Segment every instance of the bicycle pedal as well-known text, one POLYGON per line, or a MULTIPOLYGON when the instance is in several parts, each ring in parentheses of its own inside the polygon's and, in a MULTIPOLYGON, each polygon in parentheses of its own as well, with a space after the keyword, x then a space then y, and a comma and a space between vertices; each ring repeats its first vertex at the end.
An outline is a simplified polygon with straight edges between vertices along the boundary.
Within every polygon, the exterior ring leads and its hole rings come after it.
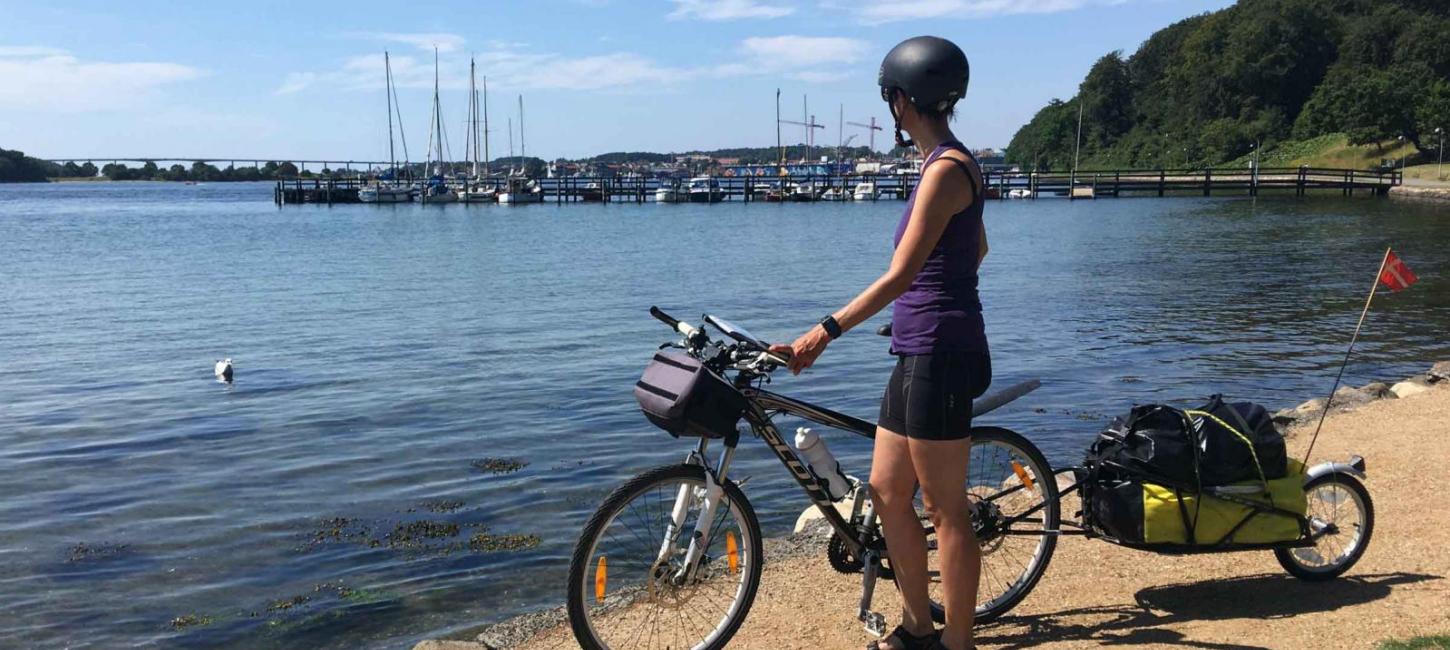
POLYGON ((867 611, 861 614, 860 618, 864 625, 865 630, 870 634, 877 638, 883 637, 886 633, 886 622, 883 614, 876 612, 867 611))

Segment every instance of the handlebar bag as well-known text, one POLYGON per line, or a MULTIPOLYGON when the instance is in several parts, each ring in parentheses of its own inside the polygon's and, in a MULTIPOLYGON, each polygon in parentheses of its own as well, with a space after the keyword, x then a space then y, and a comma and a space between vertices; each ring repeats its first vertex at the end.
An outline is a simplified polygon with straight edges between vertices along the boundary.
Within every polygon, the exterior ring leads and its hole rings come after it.
POLYGON ((727 381, 692 356, 673 350, 658 351, 635 386, 634 395, 648 421, 677 437, 725 438, 733 434, 747 404, 746 398, 727 381))

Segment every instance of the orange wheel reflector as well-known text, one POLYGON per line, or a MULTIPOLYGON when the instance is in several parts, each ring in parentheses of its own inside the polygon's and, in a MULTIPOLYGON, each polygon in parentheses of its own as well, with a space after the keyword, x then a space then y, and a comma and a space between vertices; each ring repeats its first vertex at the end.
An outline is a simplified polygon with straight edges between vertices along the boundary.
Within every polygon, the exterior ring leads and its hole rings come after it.
POLYGON ((605 598, 606 587, 607 583, 607 569, 605 556, 601 556, 597 564, 595 580, 595 593, 597 602, 603 602, 605 598))
POLYGON ((1014 460, 1011 463, 1013 470, 1016 475, 1029 490, 1034 489, 1034 483, 1024 468, 1019 462, 1014 460))
POLYGON ((725 540, 727 553, 729 570, 732 575, 737 573, 739 561, 738 556, 738 547, 733 531, 727 531, 725 540))

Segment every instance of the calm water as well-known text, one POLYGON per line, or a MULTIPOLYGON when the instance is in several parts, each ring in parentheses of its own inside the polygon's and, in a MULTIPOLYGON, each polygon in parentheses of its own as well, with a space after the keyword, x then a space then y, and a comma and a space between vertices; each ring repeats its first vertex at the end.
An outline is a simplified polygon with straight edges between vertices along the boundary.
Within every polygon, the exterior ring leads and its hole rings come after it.
MULTIPOLYGON (((644 312, 653 303, 680 315, 712 311, 746 324, 764 338, 787 340, 855 294, 885 268, 900 203, 788 205, 401 206, 273 207, 269 185, 96 184, 0 187, 0 646, 229 645, 391 647, 561 601, 567 553, 584 518, 611 485, 650 465, 678 460, 687 449, 638 417, 629 390, 646 360, 668 332, 644 312), (479 533, 539 535, 539 546, 518 552, 476 552, 467 541, 479 533), (210 366, 225 355, 236 359, 235 385, 216 384, 210 366), (474 466, 489 457, 526 462, 520 471, 497 474, 474 466)), ((1045 387, 989 420, 1022 429, 1060 463, 1071 462, 1105 419, 1137 401, 1195 401, 1215 391, 1285 407, 1327 390, 1383 248, 1393 243, 1423 279, 1412 291, 1379 300, 1348 376, 1352 383, 1405 376, 1450 353, 1449 209, 1382 199, 1004 201, 987 209, 992 253, 984 266, 984 299, 998 385, 1039 376, 1045 387)), ((861 331, 833 344, 815 370, 774 387, 872 419, 890 366, 884 340, 861 331)), ((734 472, 755 477, 748 491, 773 534, 784 531, 805 503, 767 451, 749 440, 734 472)), ((854 471, 865 473, 866 441, 830 436, 831 445, 854 471)))

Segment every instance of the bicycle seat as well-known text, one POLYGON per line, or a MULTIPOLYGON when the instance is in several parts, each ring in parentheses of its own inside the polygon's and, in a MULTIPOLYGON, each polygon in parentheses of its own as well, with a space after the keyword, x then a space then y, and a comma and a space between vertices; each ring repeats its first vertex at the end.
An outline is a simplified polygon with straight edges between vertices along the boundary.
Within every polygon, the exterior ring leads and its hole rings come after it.
POLYGON ((892 334, 892 326, 889 322, 879 327, 876 331, 877 335, 890 337, 892 334))

